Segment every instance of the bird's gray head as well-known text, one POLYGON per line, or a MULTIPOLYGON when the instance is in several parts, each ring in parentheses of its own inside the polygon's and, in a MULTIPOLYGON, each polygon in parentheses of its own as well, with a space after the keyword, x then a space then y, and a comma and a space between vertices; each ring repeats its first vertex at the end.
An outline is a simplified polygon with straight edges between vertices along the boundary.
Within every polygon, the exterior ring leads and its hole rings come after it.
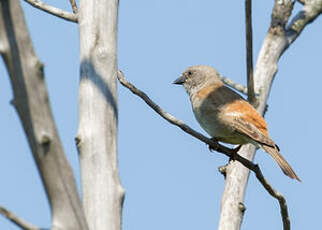
POLYGON ((174 84, 178 84, 183 85, 186 90, 190 95, 200 90, 201 88, 210 84, 223 84, 217 71, 213 67, 204 65, 195 65, 197 66, 192 66, 186 69, 180 77, 173 82, 174 84))

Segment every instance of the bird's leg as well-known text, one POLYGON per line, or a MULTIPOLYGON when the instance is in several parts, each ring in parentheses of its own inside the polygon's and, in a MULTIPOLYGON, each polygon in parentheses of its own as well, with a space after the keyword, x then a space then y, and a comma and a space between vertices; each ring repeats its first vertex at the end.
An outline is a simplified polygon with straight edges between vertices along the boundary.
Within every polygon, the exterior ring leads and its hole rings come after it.
POLYGON ((234 161, 236 156, 238 153, 238 152, 242 146, 243 145, 238 145, 236 148, 232 149, 232 153, 229 159, 229 163, 231 161, 234 161))
MULTIPOLYGON (((208 145, 208 146, 209 151, 213 152, 211 151, 215 151, 218 149, 216 148, 211 147, 213 146, 208 145)), ((215 141, 216 146, 218 146, 218 140, 214 137, 212 137, 211 139, 214 143, 215 141)))

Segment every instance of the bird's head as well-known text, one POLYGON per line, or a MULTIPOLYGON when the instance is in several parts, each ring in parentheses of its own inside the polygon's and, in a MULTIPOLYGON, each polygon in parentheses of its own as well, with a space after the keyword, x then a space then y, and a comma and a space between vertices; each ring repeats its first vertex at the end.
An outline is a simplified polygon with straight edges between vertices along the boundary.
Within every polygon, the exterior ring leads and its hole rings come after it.
POLYGON ((173 84, 176 84, 183 85, 186 90, 190 95, 200 90, 201 88, 206 86, 210 84, 223 84, 217 71, 213 67, 204 65, 195 65, 197 66, 192 66, 186 69, 180 77, 173 82, 173 84))

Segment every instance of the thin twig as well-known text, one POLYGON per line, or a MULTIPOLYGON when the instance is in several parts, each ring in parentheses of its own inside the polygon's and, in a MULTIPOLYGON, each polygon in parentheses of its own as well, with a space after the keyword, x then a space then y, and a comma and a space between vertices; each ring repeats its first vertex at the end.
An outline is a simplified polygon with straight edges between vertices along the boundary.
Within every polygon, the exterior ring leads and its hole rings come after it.
POLYGON ((284 228, 284 230, 290 230, 290 220, 288 214, 288 210, 286 201, 282 194, 273 188, 264 177, 258 165, 239 155, 240 154, 235 154, 234 149, 231 149, 213 141, 200 133, 194 130, 180 120, 176 118, 172 115, 168 113, 150 99, 145 93, 138 89, 133 85, 125 79, 124 74, 119 70, 117 76, 120 82, 123 86, 127 88, 133 93, 138 96, 142 99, 156 112, 162 117, 166 120, 172 124, 177 126, 187 133, 207 144, 213 149, 219 152, 224 154, 229 157, 234 157, 232 158, 236 160, 255 173, 257 178, 269 194, 278 200, 280 207, 284 228))
POLYGON ((41 229, 23 220, 19 217, 7 209, 1 206, 0 207, 0 214, 1 214, 15 224, 21 228, 27 230, 39 230, 41 229))
POLYGON ((247 87, 246 87, 241 84, 237 83, 230 79, 224 76, 221 76, 221 80, 227 85, 241 93, 245 95, 247 95, 247 91, 248 93, 247 87))
POLYGON ((72 7, 73 13, 76 14, 78 13, 78 10, 77 5, 75 0, 69 0, 72 7))
POLYGON ((24 1, 37 8, 48 13, 71 22, 78 22, 78 19, 76 14, 67 12, 55 7, 49 5, 44 3, 39 0, 24 0, 24 1))
POLYGON ((253 170, 256 174, 257 179, 259 180, 269 194, 278 200, 280 206, 280 210, 283 223, 283 229, 286 230, 290 230, 290 219, 289 217, 287 204, 286 200, 283 195, 272 187, 264 177, 262 174, 261 170, 259 169, 258 165, 255 165, 256 168, 253 170), (255 169, 256 171, 256 172, 254 171, 255 169))
POLYGON ((253 65, 253 51, 252 30, 252 1, 250 0, 245 0, 246 30, 246 45, 247 59, 246 57, 247 65, 247 79, 248 97, 248 101, 254 105, 256 105, 256 99, 254 86, 253 65))

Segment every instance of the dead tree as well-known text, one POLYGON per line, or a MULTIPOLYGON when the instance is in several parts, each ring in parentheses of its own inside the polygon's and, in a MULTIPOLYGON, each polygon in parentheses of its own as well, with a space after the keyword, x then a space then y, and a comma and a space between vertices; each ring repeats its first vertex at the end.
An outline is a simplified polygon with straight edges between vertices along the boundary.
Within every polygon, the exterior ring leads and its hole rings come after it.
MULTIPOLYGON (((73 13, 66 12, 36 0, 26 0, 29 4, 56 16, 72 22, 80 22, 81 66, 80 70, 79 109, 80 115, 78 135, 75 139, 80 156, 82 180, 83 205, 81 204, 72 170, 65 156, 53 119, 44 78, 43 65, 36 56, 23 15, 19 0, 0 0, 0 7, 0 52, 4 60, 9 73, 14 93, 12 103, 16 109, 21 120, 30 146, 50 202, 52 217, 52 224, 51 229, 73 229, 78 230, 85 229, 102 229, 119 230, 121 226, 121 216, 124 190, 119 181, 117 159, 117 116, 118 112, 116 87, 117 59, 116 51, 117 31, 118 1, 80 1, 79 11, 74 0, 70 0, 73 9, 73 13)), ((0 212, 19 226, 25 229, 39 229, 34 226, 25 222, 5 208, 1 208, 0 212)))
MULTIPOLYGON (((179 127, 185 132, 206 143, 214 149, 229 156, 234 153, 231 149, 213 142, 212 140, 195 131, 181 121, 164 111, 143 92, 126 80, 122 72, 117 70, 117 31, 118 1, 80 0, 80 8, 77 7, 75 0, 70 0, 73 12, 66 12, 37 0, 24 0, 36 8, 71 22, 80 23, 80 54, 79 128, 75 140, 80 157, 82 178, 83 203, 79 198, 72 169, 66 159, 53 118, 44 79, 43 65, 35 54, 20 4, 18 0, 0 0, 0 53, 7 67, 14 93, 12 103, 20 118, 50 202, 52 217, 52 229, 105 229, 120 230, 124 190, 120 183, 117 160, 117 127, 118 109, 116 81, 117 77, 122 84, 144 100, 147 104, 166 120, 179 127)), ((248 95, 248 99, 260 113, 264 114, 272 83, 277 71, 278 61, 281 56, 296 39, 307 25, 316 19, 322 13, 322 0, 298 0, 303 6, 302 10, 290 20, 295 1, 287 0, 276 0, 272 12, 271 23, 259 54, 254 73, 252 59, 251 1, 246 0, 247 56, 247 88, 235 83, 227 78, 222 78, 225 83, 248 95)), ((245 209, 244 198, 249 174, 249 170, 253 171, 259 181, 271 196, 279 202, 284 230, 290 229, 290 221, 285 198, 269 184, 261 172, 259 166, 253 163, 255 148, 251 145, 244 145, 235 159, 226 166, 221 168, 221 172, 225 175, 226 183, 223 195, 219 225, 220 230, 240 229, 245 209)), ((25 229, 41 229, 24 221, 5 208, 0 207, 0 212, 17 225, 25 229)))

